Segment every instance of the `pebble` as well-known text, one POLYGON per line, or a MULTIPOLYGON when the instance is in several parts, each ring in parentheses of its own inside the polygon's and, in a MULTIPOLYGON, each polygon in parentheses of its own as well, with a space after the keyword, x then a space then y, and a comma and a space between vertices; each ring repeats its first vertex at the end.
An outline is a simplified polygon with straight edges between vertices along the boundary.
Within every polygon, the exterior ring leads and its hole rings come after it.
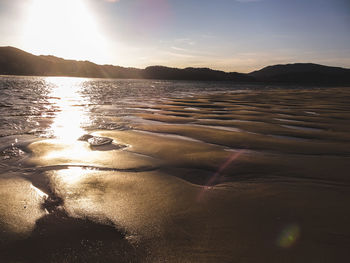
POLYGON ((92 146, 99 146, 108 144, 112 143, 113 139, 107 137, 103 137, 93 136, 92 138, 88 139, 88 143, 92 146))
POLYGON ((95 136, 88 134, 86 134, 82 136, 77 139, 81 141, 86 141, 92 146, 100 146, 112 143, 113 141, 113 139, 106 137, 95 136))

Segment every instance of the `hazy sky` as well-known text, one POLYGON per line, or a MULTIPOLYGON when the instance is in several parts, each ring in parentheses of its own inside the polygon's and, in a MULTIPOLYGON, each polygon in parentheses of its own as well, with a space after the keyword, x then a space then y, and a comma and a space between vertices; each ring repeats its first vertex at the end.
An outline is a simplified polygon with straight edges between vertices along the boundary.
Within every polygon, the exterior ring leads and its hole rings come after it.
POLYGON ((88 60, 101 64, 111 64, 125 66, 144 67, 152 65, 209 67, 229 71, 248 72, 271 64, 301 62, 311 62, 350 68, 350 0, 121 0, 117 1, 109 0, 0 0, 0 46, 11 45, 35 54, 50 54, 66 58, 88 60))

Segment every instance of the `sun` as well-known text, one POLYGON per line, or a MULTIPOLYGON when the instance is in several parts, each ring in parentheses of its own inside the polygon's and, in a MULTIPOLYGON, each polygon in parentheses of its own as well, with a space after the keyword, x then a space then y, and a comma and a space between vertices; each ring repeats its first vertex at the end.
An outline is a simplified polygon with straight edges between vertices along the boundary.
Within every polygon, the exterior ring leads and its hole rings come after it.
POLYGON ((41 54, 50 54, 65 58, 81 60, 90 60, 97 63, 103 63, 107 58, 107 41, 99 29, 92 12, 88 8, 84 0, 32 0, 28 8, 22 34, 23 40, 22 46, 28 51, 38 55, 41 54))

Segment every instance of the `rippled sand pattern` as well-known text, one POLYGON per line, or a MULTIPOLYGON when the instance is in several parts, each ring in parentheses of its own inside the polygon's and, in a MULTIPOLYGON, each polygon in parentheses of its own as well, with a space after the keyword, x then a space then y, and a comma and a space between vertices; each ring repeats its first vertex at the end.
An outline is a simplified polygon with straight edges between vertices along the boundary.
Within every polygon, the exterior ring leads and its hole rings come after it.
MULTIPOLYGON (((277 90, 249 92, 184 98, 174 98, 151 108, 159 110, 153 113, 141 113, 137 115, 144 120, 132 125, 134 129, 151 132, 155 135, 178 135, 185 139, 191 139, 206 145, 217 151, 204 159, 205 151, 200 151, 203 159, 196 157, 192 162, 198 168, 208 165, 215 159, 223 160, 238 152, 239 156, 223 171, 219 180, 224 181, 233 181, 243 178, 273 177, 277 180, 286 180, 290 178, 325 180, 342 183, 349 182, 348 175, 350 148, 350 92, 346 90, 332 90, 328 91, 324 90, 277 90)), ((217 164, 212 167, 213 171, 218 167, 217 164)))
MULTIPOLYGON (((115 128, 122 122, 124 127, 117 129, 89 130, 90 134, 114 139, 111 145, 93 147, 86 141, 77 140, 68 142, 59 139, 37 138, 27 135, 0 138, 2 156, 0 182, 0 262, 347 262, 350 245, 350 177, 350 89, 282 89, 256 90, 161 98, 146 104, 140 100, 134 105, 132 114, 115 116, 115 128)), ((105 118, 111 121, 111 115, 105 118)))

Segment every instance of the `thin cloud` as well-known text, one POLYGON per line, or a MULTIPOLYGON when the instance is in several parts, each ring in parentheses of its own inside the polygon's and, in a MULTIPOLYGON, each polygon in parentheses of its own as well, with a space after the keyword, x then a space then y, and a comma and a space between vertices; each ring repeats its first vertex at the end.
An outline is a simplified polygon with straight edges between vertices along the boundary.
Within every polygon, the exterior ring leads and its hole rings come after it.
POLYGON ((184 44, 190 45, 192 46, 196 44, 197 43, 189 38, 179 38, 174 40, 176 41, 176 42, 184 44))
POLYGON ((174 56, 182 58, 193 58, 197 57, 195 55, 187 54, 180 53, 174 52, 164 52, 164 54, 172 56, 174 56))
POLYGON ((174 46, 170 47, 175 50, 180 51, 189 52, 190 50, 178 47, 174 46))

